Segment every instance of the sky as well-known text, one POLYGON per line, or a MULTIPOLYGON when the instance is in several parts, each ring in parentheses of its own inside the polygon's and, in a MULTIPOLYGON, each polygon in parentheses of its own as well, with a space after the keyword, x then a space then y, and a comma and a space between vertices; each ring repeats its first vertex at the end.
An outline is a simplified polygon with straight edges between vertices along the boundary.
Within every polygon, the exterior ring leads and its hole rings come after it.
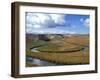
POLYGON ((25 21, 26 33, 29 34, 89 34, 90 20, 90 19, 89 15, 82 15, 76 14, 78 15, 74 14, 67 14, 51 13, 42 13, 30 12, 26 12, 25 15, 25 21))

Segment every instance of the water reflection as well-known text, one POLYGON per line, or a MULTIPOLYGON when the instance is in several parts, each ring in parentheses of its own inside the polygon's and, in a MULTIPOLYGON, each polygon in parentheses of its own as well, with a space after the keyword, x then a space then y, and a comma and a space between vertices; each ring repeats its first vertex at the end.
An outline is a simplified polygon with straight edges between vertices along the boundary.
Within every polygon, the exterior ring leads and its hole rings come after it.
POLYGON ((28 62, 32 64, 35 64, 39 66, 56 66, 58 64, 50 62, 38 59, 29 57, 26 58, 27 62, 28 62))

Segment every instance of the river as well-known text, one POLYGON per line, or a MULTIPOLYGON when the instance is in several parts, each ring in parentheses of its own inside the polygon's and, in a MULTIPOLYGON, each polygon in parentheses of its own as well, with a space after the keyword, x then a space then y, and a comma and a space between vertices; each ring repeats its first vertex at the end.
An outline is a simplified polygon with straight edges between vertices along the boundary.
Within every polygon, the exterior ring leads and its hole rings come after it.
POLYGON ((27 63, 28 62, 32 64, 35 64, 39 66, 56 66, 58 64, 50 62, 38 59, 30 57, 27 57, 26 61, 27 59, 27 63))
MULTIPOLYGON (((27 62, 28 62, 32 64, 35 64, 39 66, 55 66, 60 64, 58 64, 47 61, 42 60, 30 57, 28 57, 26 58, 27 62)), ((85 46, 84 48, 79 51, 82 51, 84 55, 85 54, 87 49, 90 47, 85 46)), ((36 47, 32 49, 30 50, 34 52, 39 52, 36 47)))

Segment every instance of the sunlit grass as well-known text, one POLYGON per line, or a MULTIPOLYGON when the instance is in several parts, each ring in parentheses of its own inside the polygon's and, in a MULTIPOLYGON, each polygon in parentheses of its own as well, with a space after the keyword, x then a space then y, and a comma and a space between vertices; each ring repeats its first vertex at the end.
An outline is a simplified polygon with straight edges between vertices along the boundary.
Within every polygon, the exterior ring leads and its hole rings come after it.
POLYGON ((27 56, 33 57, 34 58, 38 58, 39 59, 48 61, 60 64, 88 64, 89 62, 89 55, 87 51, 85 54, 80 51, 79 52, 65 53, 43 53, 41 52, 37 53, 29 51, 27 51, 27 56))
MULTIPOLYGON (((56 40, 56 38, 49 40, 51 41, 36 40, 27 39, 26 42, 26 56, 32 57, 35 58, 42 60, 43 60, 59 64, 66 64, 64 65, 71 64, 89 64, 89 49, 88 47, 85 51, 81 51, 81 48, 82 50, 85 46, 89 46, 89 37, 85 36, 87 37, 83 36, 85 37, 79 36, 70 36, 72 37, 67 37, 61 38, 61 36, 58 40, 58 37, 56 40), (41 46, 36 49, 39 51, 41 52, 32 52, 31 49, 32 47, 36 47, 37 46, 41 46)), ((32 65, 30 64, 29 64, 30 66, 32 65)))

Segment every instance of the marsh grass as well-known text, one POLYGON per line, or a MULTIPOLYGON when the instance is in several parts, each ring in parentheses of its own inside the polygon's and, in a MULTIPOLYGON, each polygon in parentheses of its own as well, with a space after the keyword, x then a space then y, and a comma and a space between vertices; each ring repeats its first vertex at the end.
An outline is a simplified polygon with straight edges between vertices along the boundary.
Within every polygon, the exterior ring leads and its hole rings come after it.
MULTIPOLYGON (((89 46, 89 37, 85 36, 87 37, 83 36, 85 37, 81 36, 73 36, 68 38, 66 37, 57 39, 59 38, 55 39, 57 38, 55 38, 49 41, 38 40, 34 40, 28 39, 26 41, 26 56, 36 58, 42 60, 48 61, 54 63, 65 65, 69 65, 84 64, 89 64, 89 48, 86 49, 86 52, 85 50, 83 54, 83 51, 80 49, 82 49, 86 46, 89 46), (33 52, 29 49, 36 46, 40 46, 41 44, 42 46, 37 48, 37 50, 41 51, 39 52, 33 52)), ((32 66, 32 64, 27 64, 30 66, 32 66)))
POLYGON ((81 51, 77 52, 67 53, 41 53, 43 52, 38 53, 27 51, 27 56, 34 57, 32 58, 37 58, 43 60, 44 60, 55 63, 62 64, 67 64, 65 65, 70 64, 89 64, 89 56, 88 51, 86 54, 82 54, 82 52, 81 51))

